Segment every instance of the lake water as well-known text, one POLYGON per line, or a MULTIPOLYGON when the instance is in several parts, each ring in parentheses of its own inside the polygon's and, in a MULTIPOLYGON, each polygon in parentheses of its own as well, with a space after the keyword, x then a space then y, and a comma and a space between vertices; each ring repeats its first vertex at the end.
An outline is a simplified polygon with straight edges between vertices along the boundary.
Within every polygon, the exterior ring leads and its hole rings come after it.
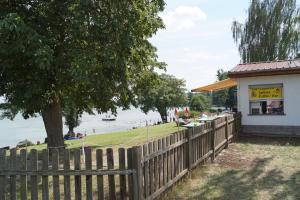
MULTIPOLYGON (((147 120, 151 124, 158 121, 161 121, 159 113, 155 112, 150 112, 146 115, 140 111, 140 109, 133 108, 125 111, 118 109, 118 113, 116 121, 102 121, 102 118, 106 116, 105 114, 99 115, 92 115, 84 114, 81 120, 81 123, 79 127, 75 128, 75 132, 87 133, 88 135, 93 134, 97 134, 128 130, 134 127, 140 127, 145 126, 147 120)), ((24 120, 20 114, 13 121, 6 119, 0 121, 0 147, 5 146, 14 146, 20 141, 27 139, 35 143, 39 141, 43 142, 46 134, 42 118, 40 117, 24 120)), ((66 126, 64 126, 64 135, 68 130, 66 126)))

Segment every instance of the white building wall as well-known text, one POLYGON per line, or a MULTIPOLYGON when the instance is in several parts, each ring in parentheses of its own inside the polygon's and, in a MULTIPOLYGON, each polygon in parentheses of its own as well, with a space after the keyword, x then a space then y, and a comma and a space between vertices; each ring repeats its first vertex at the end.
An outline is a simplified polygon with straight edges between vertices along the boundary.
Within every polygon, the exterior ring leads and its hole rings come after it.
POLYGON ((289 75, 267 76, 256 77, 240 78, 238 80, 238 109, 242 114, 242 125, 268 125, 291 126, 300 126, 300 74, 298 75, 289 75), (284 111, 285 115, 271 115, 273 116, 263 115, 260 116, 256 115, 249 115, 250 112, 249 107, 249 96, 248 87, 249 85, 272 84, 277 84, 279 83, 283 83, 284 107, 284 111))

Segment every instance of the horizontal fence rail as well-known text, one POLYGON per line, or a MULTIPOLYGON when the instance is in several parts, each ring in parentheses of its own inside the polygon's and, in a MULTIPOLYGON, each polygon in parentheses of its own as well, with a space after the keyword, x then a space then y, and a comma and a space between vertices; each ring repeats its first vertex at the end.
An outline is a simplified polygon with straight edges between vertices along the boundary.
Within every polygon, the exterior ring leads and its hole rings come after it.
POLYGON ((63 199, 67 200, 74 199, 78 200, 83 199, 131 199, 135 200, 142 199, 154 199, 171 187, 194 168, 203 163, 209 159, 213 161, 218 154, 223 148, 227 148, 229 143, 237 136, 240 129, 241 119, 241 114, 236 114, 218 118, 210 122, 205 123, 199 126, 177 132, 165 137, 152 141, 141 146, 137 146, 126 149, 125 148, 113 149, 111 148, 94 150, 90 148, 70 150, 66 149, 58 149, 44 150, 40 152, 34 149, 28 152, 24 149, 18 151, 12 148, 9 152, 5 150, 0 150, 0 200, 28 199, 37 200, 39 199, 46 200, 52 199, 57 200, 63 199))
POLYGON ((142 176, 137 176, 139 187, 139 199, 154 199, 160 195, 173 185, 191 170, 208 159, 214 160, 216 156, 223 148, 227 148, 232 139, 237 136, 240 126, 240 122, 241 114, 224 116, 196 127, 174 133, 166 137, 145 144, 141 147, 136 147, 141 153, 143 155, 140 162, 140 171, 142 171, 142 176))
POLYGON ((41 199, 45 200, 52 199, 58 200, 63 199, 67 200, 72 199, 137 199, 129 191, 135 191, 136 177, 136 173, 134 169, 128 169, 132 164, 132 160, 131 149, 118 148, 116 153, 111 147, 105 150, 99 149, 95 150, 88 148, 83 150, 77 149, 73 151, 67 149, 61 150, 52 149, 51 151, 45 150, 41 152, 34 150, 28 152, 24 149, 17 152, 14 148, 9 152, 2 150, 0 153, 0 200, 11 199, 19 199, 23 200, 32 199, 34 200, 41 199))

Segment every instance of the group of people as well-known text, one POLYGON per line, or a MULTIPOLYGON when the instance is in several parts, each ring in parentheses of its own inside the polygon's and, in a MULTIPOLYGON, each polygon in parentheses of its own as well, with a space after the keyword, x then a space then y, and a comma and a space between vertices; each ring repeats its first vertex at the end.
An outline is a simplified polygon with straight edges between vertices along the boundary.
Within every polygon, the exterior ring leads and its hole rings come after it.
POLYGON ((73 131, 69 130, 67 134, 65 136, 64 134, 64 139, 67 140, 81 139, 82 138, 85 136, 86 136, 86 134, 78 133, 77 134, 73 131))

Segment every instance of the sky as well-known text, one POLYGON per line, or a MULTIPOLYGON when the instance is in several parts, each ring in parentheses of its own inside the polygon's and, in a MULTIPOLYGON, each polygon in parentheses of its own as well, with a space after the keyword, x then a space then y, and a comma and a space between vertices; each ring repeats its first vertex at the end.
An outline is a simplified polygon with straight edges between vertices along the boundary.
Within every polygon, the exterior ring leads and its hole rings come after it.
POLYGON ((231 30, 231 25, 234 20, 242 22, 245 20, 250 1, 248 0, 166 0, 166 7, 163 13, 160 14, 167 28, 159 30, 155 36, 150 40, 153 45, 157 47, 158 51, 159 60, 167 63, 167 73, 175 75, 176 77, 185 79, 188 90, 212 83, 216 81, 216 73, 218 69, 229 70, 240 63, 240 59, 237 47, 233 40, 231 30))

